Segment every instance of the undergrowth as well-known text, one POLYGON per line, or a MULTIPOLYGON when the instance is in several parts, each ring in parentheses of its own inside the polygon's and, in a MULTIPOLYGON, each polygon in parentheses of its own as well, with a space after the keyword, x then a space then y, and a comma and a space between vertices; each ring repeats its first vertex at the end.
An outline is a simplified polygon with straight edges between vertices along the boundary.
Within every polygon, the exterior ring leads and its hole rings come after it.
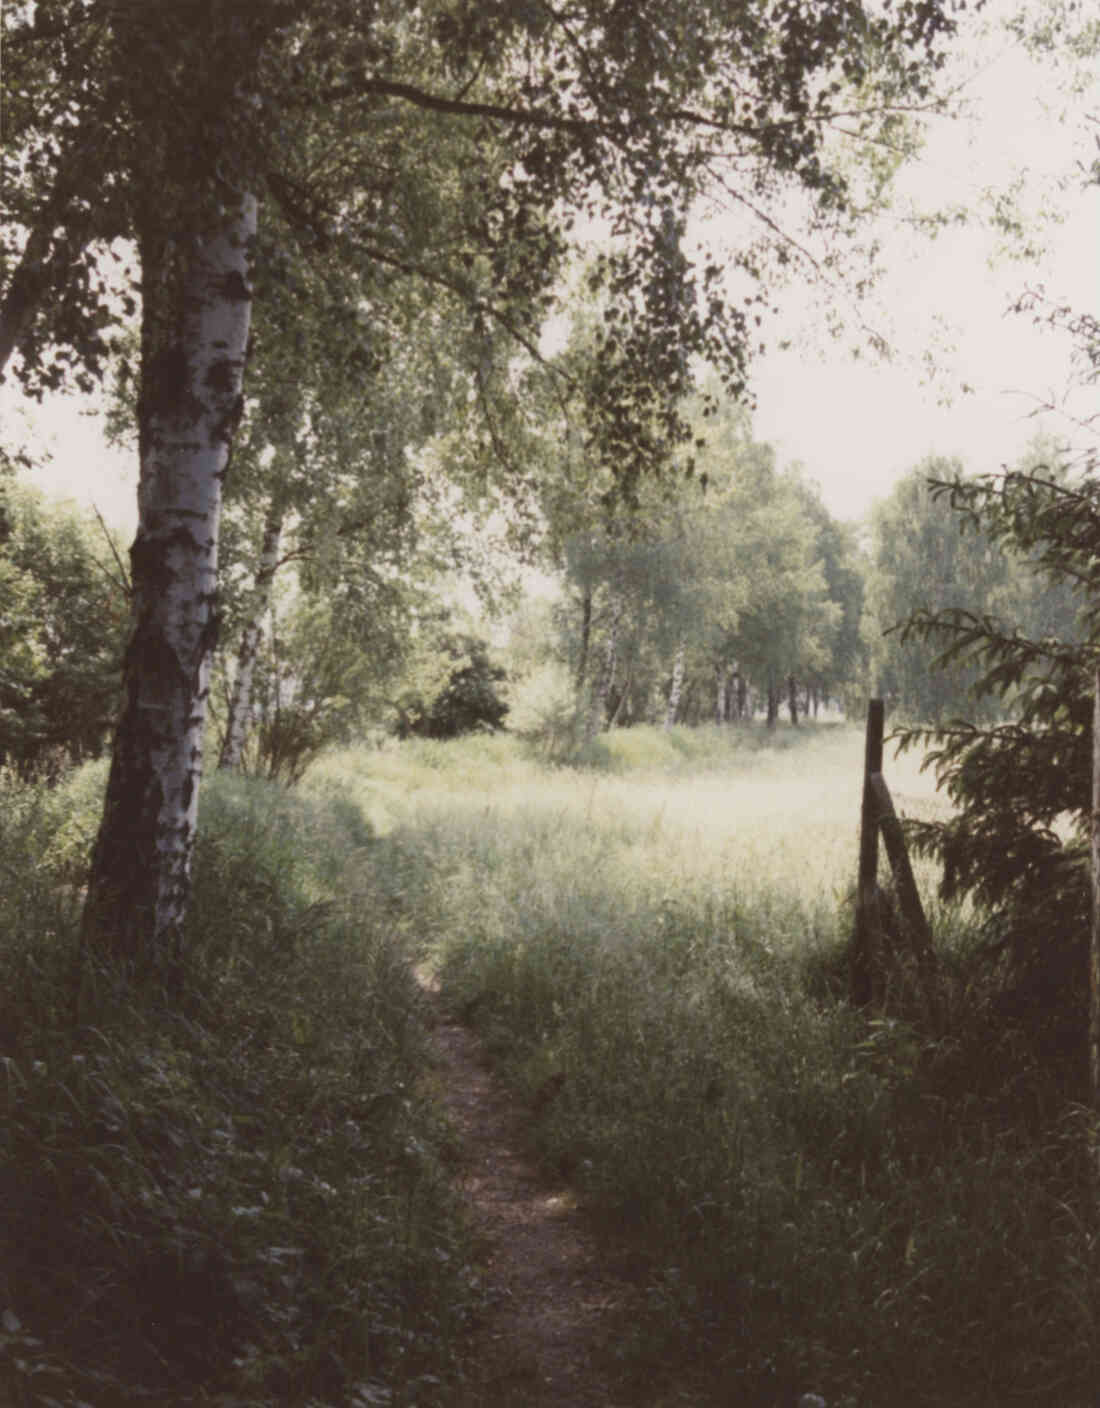
POLYGON ((101 794, 102 774, 93 767, 52 793, 4 782, 0 810, 0 1068, 0 1400, 15 1405, 311 1405, 446 1404, 457 1367, 455 1347, 474 1297, 448 1174, 449 1137, 420 1089, 424 1063, 420 1003, 405 949, 363 888, 372 837, 356 806, 336 790, 308 797, 218 776, 204 792, 183 989, 170 994, 89 962, 78 986, 74 958, 80 887, 101 794))
MULTIPOLYGON (((481 1030, 501 1071, 530 1102, 532 1146, 565 1175, 643 1269, 647 1313, 618 1337, 621 1399, 701 1404, 788 1405, 811 1392, 836 1407, 1093 1403, 1097 1373, 1093 1127, 998 1000, 972 914, 935 910, 939 972, 919 1000, 902 984, 873 1017, 846 1007, 844 953, 856 849, 861 747, 858 730, 807 730, 622 730, 601 741, 586 765, 550 766, 506 736, 345 752, 321 762, 297 793, 217 777, 205 793, 184 987, 170 995, 95 966, 74 984, 74 928, 103 776, 87 769, 51 793, 4 783, 0 809, 0 1100, 0 1399, 28 1405, 445 1405, 458 1399, 465 1331, 478 1296, 449 1187, 450 1139, 424 1096, 421 1014, 409 960, 431 954, 451 1004, 481 1030)), ((887 762, 887 780, 910 810, 940 806, 916 771, 887 762)))
MULTIPOLYGON (((1097 1379, 1095 1232, 1088 1119, 999 1009, 973 916, 941 908, 933 913, 941 964, 932 989, 917 1001, 898 996, 872 1018, 845 1005, 846 900, 855 867, 861 746, 857 731, 806 733, 779 751, 713 747, 710 773, 654 765, 658 742, 642 736, 631 745, 647 764, 635 770, 538 769, 520 759, 518 777, 486 766, 486 748, 457 746, 432 760, 444 783, 433 789, 418 756, 380 757, 343 770, 387 817, 388 834, 376 854, 391 877, 391 904, 436 954, 447 998, 483 1034, 501 1070, 531 1102, 531 1139, 548 1164, 569 1175, 598 1215, 645 1258, 649 1314, 620 1340, 624 1386, 665 1377, 677 1402, 788 1405, 807 1392, 853 1408, 902 1405, 1091 1404, 1097 1379)), ((887 764, 887 776, 922 806, 916 774, 887 764)), ((494 739, 498 759, 516 745, 494 739)))

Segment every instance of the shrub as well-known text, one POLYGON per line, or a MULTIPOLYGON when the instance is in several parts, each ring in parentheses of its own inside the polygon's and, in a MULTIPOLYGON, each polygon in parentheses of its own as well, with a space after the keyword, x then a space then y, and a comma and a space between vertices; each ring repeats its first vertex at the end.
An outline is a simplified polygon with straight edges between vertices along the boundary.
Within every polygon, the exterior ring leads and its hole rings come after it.
POLYGON ((536 749, 540 756, 549 761, 563 761, 571 756, 583 733, 583 722, 574 686, 566 667, 558 662, 549 662, 537 667, 512 688, 510 700, 509 729, 536 749))

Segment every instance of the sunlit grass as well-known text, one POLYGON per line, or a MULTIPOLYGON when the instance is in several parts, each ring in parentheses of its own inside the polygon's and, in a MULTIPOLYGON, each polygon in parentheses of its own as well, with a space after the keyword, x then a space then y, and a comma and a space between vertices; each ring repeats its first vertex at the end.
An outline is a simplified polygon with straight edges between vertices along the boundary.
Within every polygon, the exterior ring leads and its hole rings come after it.
MULTIPOLYGON (((863 734, 857 726, 805 726, 768 735, 765 729, 619 730, 601 740, 596 767, 546 766, 515 740, 503 735, 462 741, 459 745, 420 743, 332 754, 314 768, 309 781, 315 786, 340 780, 381 835, 399 828, 443 829, 498 834, 504 846, 528 827, 537 835, 544 862, 566 870, 618 840, 620 877, 612 882, 629 895, 668 888, 712 890, 717 887, 798 894, 812 907, 842 899, 854 886, 863 766, 863 734)), ((931 773, 921 773, 914 754, 895 761, 890 750, 885 767, 899 810, 922 815, 943 808, 931 773)))

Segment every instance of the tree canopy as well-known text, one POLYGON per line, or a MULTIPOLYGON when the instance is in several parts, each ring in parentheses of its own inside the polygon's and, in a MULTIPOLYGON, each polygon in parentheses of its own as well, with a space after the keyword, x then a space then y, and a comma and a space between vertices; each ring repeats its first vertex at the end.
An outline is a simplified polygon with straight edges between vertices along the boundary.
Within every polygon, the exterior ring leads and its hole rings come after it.
MULTIPOLYGON (((905 0, 883 11, 848 0, 806 5, 783 0, 669 0, 645 6, 434 3, 420 8, 355 0, 193 0, 173 6, 120 5, 111 0, 43 0, 11 10, 6 45, 11 223, 1 249, 0 366, 18 349, 16 372, 27 390, 96 379, 110 356, 126 357, 118 331, 140 302, 140 363, 134 374, 141 471, 138 532, 132 552, 134 629, 126 659, 124 700, 86 909, 86 936, 133 957, 148 946, 177 953, 189 883, 216 612, 221 488, 243 408, 252 305, 330 273, 343 286, 327 320, 342 331, 363 323, 363 351, 396 283, 429 287, 461 309, 481 366, 507 379, 506 343, 532 356, 579 218, 603 222, 610 236, 588 279, 603 308, 595 356, 584 365, 585 441, 627 491, 688 433, 679 405, 691 385, 693 356, 715 363, 731 392, 743 392, 768 270, 758 241, 737 256, 751 291, 731 298, 718 261, 685 259, 680 239, 691 203, 718 176, 760 213, 765 243, 782 242, 773 216, 791 185, 811 193, 820 219, 842 226, 856 214, 844 170, 830 159, 829 134, 838 121, 861 142, 874 142, 909 104, 929 102, 951 24, 952 0, 905 0)), ((330 345, 334 361, 349 355, 343 334, 330 345)))

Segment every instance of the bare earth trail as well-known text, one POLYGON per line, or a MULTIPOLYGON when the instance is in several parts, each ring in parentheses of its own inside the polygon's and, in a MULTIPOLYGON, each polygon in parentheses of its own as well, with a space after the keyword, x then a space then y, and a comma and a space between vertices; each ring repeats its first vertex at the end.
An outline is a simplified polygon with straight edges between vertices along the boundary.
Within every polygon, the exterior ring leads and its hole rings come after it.
POLYGON ((610 1369, 614 1342, 642 1292, 625 1259, 608 1250, 566 1184, 552 1182, 524 1152, 524 1126, 532 1116, 493 1078, 478 1038, 445 1011, 430 983, 424 984, 436 1016, 432 1034, 438 1058, 439 1096, 459 1135, 463 1155, 458 1178, 479 1243, 490 1304, 472 1359, 474 1377, 461 1408, 644 1408, 657 1408, 658 1399, 613 1385, 610 1369))

